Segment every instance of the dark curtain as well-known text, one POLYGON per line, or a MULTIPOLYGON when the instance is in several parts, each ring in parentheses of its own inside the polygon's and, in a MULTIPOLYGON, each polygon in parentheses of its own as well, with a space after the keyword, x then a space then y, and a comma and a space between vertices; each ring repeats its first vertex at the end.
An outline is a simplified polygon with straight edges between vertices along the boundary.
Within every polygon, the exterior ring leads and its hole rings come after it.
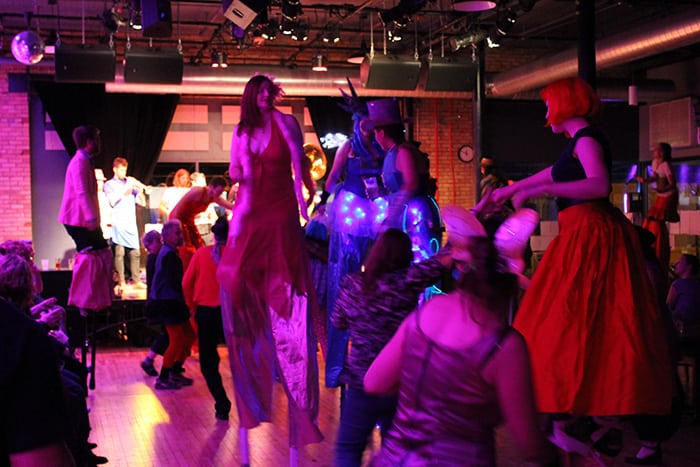
POLYGON ((77 126, 85 124, 93 124, 101 130, 102 150, 95 158, 95 166, 103 169, 108 179, 112 176, 112 159, 117 156, 126 158, 129 163, 129 174, 146 183, 150 181, 179 99, 178 95, 123 94, 119 93, 106 93, 103 84, 79 84, 36 81, 32 83, 42 102, 43 106, 68 153, 73 156, 76 149, 72 139, 72 131, 77 126))
MULTIPOLYGON (((352 115, 339 107, 344 101, 342 98, 320 97, 307 97, 306 102, 313 125, 319 139, 329 133, 336 133, 340 132, 350 137, 353 131, 353 126, 352 115)), ((328 158, 328 169, 326 177, 330 171, 337 148, 329 149, 323 148, 328 158)))

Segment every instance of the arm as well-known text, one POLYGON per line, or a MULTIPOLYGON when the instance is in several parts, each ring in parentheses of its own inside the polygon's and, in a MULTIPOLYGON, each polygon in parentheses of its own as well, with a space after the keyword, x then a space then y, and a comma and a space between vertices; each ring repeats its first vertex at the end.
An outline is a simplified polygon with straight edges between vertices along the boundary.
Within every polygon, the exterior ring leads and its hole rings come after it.
POLYGON ((197 274, 199 251, 205 251, 206 247, 197 251, 192 258, 183 276, 182 283, 182 288, 186 303, 191 312, 195 310, 195 303, 193 302, 195 285, 197 274))
MULTIPOLYGON (((282 125, 280 125, 285 135, 290 149, 293 169, 296 175, 294 179, 294 187, 298 203, 301 216, 307 221, 309 220, 306 202, 304 199, 302 188, 303 175, 304 171, 303 160, 306 156, 303 147, 303 139, 301 129, 297 121, 294 116, 283 114, 275 110, 275 116, 282 125)), ((311 194, 314 192, 314 187, 306 185, 311 194)))
POLYGON ((85 227, 89 230, 94 230, 100 228, 100 222, 99 203, 96 196, 97 184, 92 166, 87 158, 80 157, 79 163, 76 167, 77 171, 72 179, 74 183, 73 192, 81 206, 81 211, 85 214, 86 222, 85 227))
MULTIPOLYGON (((513 197, 514 208, 519 209, 529 199, 543 195, 590 200, 607 197, 610 191, 610 184, 608 171, 604 163, 603 151, 601 146, 595 139, 588 137, 579 138, 573 153, 580 161, 586 175, 586 179, 566 182, 554 182, 551 178, 551 166, 549 170, 548 180, 544 177, 539 178, 539 183, 530 183, 518 186, 517 183, 508 188, 516 187, 513 197)), ((533 176, 538 177, 542 172, 533 176)), ((494 196, 498 196, 498 189, 494 196)))
POLYGON ((669 309, 672 313, 674 311, 678 301, 679 295, 674 283, 669 288, 668 294, 666 299, 666 303, 669 309))
POLYGON ((335 155, 332 167, 325 184, 325 190, 328 192, 332 192, 335 188, 340 179, 340 177, 344 170, 351 150, 351 140, 348 139, 338 150, 335 155))
POLYGON ((537 417, 533 392, 529 359, 526 345, 522 336, 516 333, 511 333, 505 338, 501 348, 483 370, 485 379, 495 385, 499 402, 505 421, 515 445, 524 458, 529 461, 552 461, 556 456, 555 451, 547 442, 538 428, 537 417))
POLYGON ((229 210, 233 210, 234 206, 234 203, 232 203, 225 199, 221 197, 213 198, 213 202, 222 207, 229 210))
POLYGON ((331 324, 338 329, 348 329, 349 325, 349 322, 346 310, 356 302, 351 293, 352 283, 350 276, 345 276, 342 281, 338 294, 334 308, 331 315, 331 324))
POLYGON ((384 395, 397 394, 399 388, 401 369, 401 361, 407 325, 410 319, 417 319, 415 312, 406 318, 399 328, 394 336, 379 354, 368 370, 364 378, 364 389, 368 394, 384 395))
POLYGON ((407 192, 409 196, 415 194, 419 188, 420 184, 419 173, 415 158, 416 154, 410 148, 403 144, 399 146, 397 151, 396 166, 401 173, 403 182, 400 190, 407 192))
POLYGON ((419 263, 410 266, 406 277, 406 287, 418 293, 427 287, 433 284, 439 280, 444 272, 452 265, 452 258, 444 248, 432 257, 419 263))

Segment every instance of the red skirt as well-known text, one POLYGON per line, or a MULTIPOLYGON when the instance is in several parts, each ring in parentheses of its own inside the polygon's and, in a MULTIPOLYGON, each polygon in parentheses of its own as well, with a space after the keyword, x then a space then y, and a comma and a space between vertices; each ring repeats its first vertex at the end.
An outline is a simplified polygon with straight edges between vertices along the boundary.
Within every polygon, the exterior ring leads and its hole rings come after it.
POLYGON ((647 277, 637 234, 633 226, 618 209, 606 202, 589 202, 564 209, 559 215, 559 234, 550 245, 536 271, 518 312, 514 325, 524 336, 530 349, 536 399, 539 412, 597 416, 637 414, 669 414, 671 402, 672 371, 658 306, 647 277))

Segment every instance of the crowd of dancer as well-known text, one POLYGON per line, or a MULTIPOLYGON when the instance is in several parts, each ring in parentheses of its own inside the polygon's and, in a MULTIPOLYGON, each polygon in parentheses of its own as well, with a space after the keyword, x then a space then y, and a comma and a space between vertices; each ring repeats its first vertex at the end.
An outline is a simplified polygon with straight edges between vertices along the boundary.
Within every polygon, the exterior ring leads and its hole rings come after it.
MULTIPOLYGON (((502 183, 490 161, 484 161, 482 201, 471 210, 455 206, 437 207, 426 155, 406 135, 398 99, 360 100, 352 87, 342 106, 352 114, 354 134, 337 152, 317 216, 323 216, 329 239, 327 283, 314 284, 299 216, 309 221, 304 189, 313 194, 316 188, 308 175, 301 129, 296 119, 274 107, 283 91, 270 77, 256 75, 247 82, 241 100, 241 121, 233 130, 229 177, 239 187, 234 204, 221 197, 228 181, 214 176, 207 187, 188 190, 171 210, 161 233, 150 232, 142 239, 147 251, 147 317, 165 328, 141 366, 161 390, 177 390, 194 383, 182 373, 196 335, 190 319, 198 325, 200 368, 212 396, 215 418, 227 421, 232 405, 219 372, 218 342, 223 338, 227 345, 239 425, 240 463, 250 464, 247 431, 272 420, 272 387, 280 382, 288 398, 290 465, 298 464, 298 449, 324 439, 319 427, 319 343, 326 357, 325 386, 343 388, 334 462, 339 466, 361 466, 368 439, 378 425, 383 443, 370 465, 496 465, 494 427, 505 423, 523 460, 544 466, 592 462, 605 466, 621 449, 621 424, 628 418, 636 428, 643 447, 628 463, 650 465, 661 461, 661 443, 673 434, 681 388, 674 375, 678 344, 675 320, 686 333, 698 328, 698 257, 685 254, 674 267, 679 278, 668 288, 666 259, 648 248, 655 235, 635 227, 610 201, 612 155, 605 135, 594 124, 603 107, 593 89, 579 77, 556 81, 542 89, 547 125, 569 142, 552 166, 513 184, 502 183), (529 281, 524 277, 524 249, 539 220, 535 212, 524 207, 528 200, 543 196, 557 197, 559 231, 529 281), (193 220, 212 203, 233 211, 213 224, 214 245, 205 246, 193 220), (318 306, 317 289, 326 296, 325 308, 318 306), (425 290, 436 284, 442 289, 438 296, 425 290), (156 354, 164 355, 160 370, 154 365, 156 354)), ((111 258, 100 228, 96 181, 89 159, 99 150, 99 130, 81 126, 74 135, 79 149, 68 170, 60 220, 74 239, 82 267, 76 266, 69 302, 89 314, 107 306, 103 297, 86 299, 85 283, 99 280, 111 258)), ((42 439, 29 445, 24 438, 8 446, 10 458, 45 445, 58 465, 71 465, 55 428, 64 413, 55 411, 42 439)), ((27 307, 27 292, 17 293, 1 282, 3 314, 22 321, 14 307, 27 307)), ((74 458, 91 455, 83 419, 78 441, 65 439, 74 458)), ((126 165, 115 159, 119 196, 138 196, 125 177, 126 165)), ((656 162, 653 177, 660 195, 669 191, 661 176, 674 185, 671 170, 656 162)), ((650 210, 649 223, 669 221, 667 205, 650 210)), ((25 260, 28 292, 37 291, 29 263, 25 260)), ((0 279, 11 257, 8 253, 0 259, 0 279)), ((660 161, 669 150, 662 143, 657 150, 660 161)), ((697 341, 686 340, 697 352, 697 341)), ((59 384, 52 369, 51 384, 59 384)))

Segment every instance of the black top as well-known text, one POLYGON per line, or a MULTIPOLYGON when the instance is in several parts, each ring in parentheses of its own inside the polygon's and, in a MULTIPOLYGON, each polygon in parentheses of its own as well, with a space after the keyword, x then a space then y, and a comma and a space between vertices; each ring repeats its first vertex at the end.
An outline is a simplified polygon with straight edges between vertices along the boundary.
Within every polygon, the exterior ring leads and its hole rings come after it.
POLYGON ((51 339, 42 327, 5 300, 0 299, 0 341, 4 349, 0 361, 0 467, 9 466, 9 454, 22 452, 63 441, 66 420, 63 385, 60 378, 58 357, 52 347, 51 339))
MULTIPOLYGON (((552 167, 551 175, 554 182, 562 182, 582 180, 586 178, 584 169, 579 159, 573 156, 573 152, 578 139, 582 137, 590 137, 596 140, 603 148, 604 162, 608 172, 609 177, 612 170, 612 158, 607 138, 603 134, 596 126, 589 126, 579 130, 571 139, 552 167)), ((592 200, 587 200, 559 197, 556 202, 560 211, 570 206, 592 200)))

